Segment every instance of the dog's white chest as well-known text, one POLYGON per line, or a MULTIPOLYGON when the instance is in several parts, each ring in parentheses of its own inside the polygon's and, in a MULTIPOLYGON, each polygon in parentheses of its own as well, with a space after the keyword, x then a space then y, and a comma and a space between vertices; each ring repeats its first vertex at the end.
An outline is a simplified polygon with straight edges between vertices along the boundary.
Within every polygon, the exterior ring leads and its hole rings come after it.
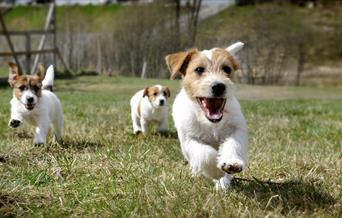
POLYGON ((214 148, 218 148, 220 144, 221 144, 230 136, 232 132, 232 128, 228 125, 223 123, 221 124, 209 124, 200 122, 197 120, 195 118, 189 127, 192 128, 197 125, 197 131, 188 131, 190 137, 196 138, 200 141, 206 144, 208 144, 214 147, 214 148))
POLYGON ((210 145, 216 148, 222 143, 230 136, 233 131, 232 125, 229 125, 228 118, 229 114, 225 112, 223 119, 218 123, 211 123, 207 121, 205 117, 200 114, 200 110, 198 110, 194 104, 188 99, 184 91, 181 91, 175 100, 173 107, 173 116, 176 127, 178 131, 182 131, 187 137, 194 138, 200 141, 210 145))

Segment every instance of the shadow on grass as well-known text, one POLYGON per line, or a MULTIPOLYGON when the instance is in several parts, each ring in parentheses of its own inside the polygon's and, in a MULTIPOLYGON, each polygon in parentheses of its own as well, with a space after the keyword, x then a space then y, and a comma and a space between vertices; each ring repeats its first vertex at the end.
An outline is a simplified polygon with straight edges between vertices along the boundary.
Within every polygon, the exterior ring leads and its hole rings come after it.
POLYGON ((0 154, 0 163, 6 163, 6 159, 5 156, 4 156, 0 154))
POLYGON ((6 77, 0 77, 0 89, 3 88, 8 88, 9 86, 8 82, 8 78, 6 77))
POLYGON ((27 217, 26 213, 31 212, 33 211, 29 209, 31 203, 35 201, 35 207, 40 208, 43 206, 48 199, 46 196, 42 195, 38 195, 34 196, 17 194, 0 190, 0 217, 27 217))
POLYGON ((19 209, 18 207, 24 206, 20 199, 17 198, 5 193, 0 192, 0 217, 15 217, 18 215, 17 212, 19 209))
POLYGON ((104 146, 101 142, 95 141, 91 141, 88 139, 75 139, 65 138, 61 144, 59 145, 63 148, 68 149, 83 150, 88 149, 92 149, 94 150, 99 147, 103 147, 104 146))
POLYGON ((8 136, 9 138, 24 139, 33 139, 34 135, 34 131, 33 130, 31 131, 24 129, 21 127, 15 128, 17 129, 12 129, 8 127, 8 129, 6 131, 8 132, 8 136))
POLYGON ((314 212, 315 208, 326 208, 336 203, 336 200, 329 194, 325 192, 321 189, 319 189, 320 185, 309 182, 299 181, 288 181, 280 182, 262 181, 256 178, 253 180, 247 179, 235 178, 233 181, 233 188, 237 191, 244 194, 248 197, 256 200, 261 203, 262 207, 266 210, 277 208, 281 207, 281 213, 286 214, 292 211, 314 212))
POLYGON ((167 131, 169 132, 157 133, 156 134, 156 135, 160 135, 163 138, 168 139, 165 144, 163 142, 166 140, 162 139, 161 138, 162 143, 159 144, 161 145, 157 147, 162 150, 165 154, 163 158, 165 158, 176 162, 180 161, 184 161, 184 159, 182 155, 181 148, 176 131, 167 131), (174 141, 175 141, 175 143, 171 142, 174 141))
POLYGON ((21 139, 32 139, 34 134, 33 132, 21 131, 17 131, 19 132, 15 132, 14 135, 21 139))
POLYGON ((130 132, 129 134, 134 137, 145 137, 150 135, 155 136, 161 136, 165 138, 179 139, 178 138, 178 136, 176 131, 168 131, 158 132, 154 130, 150 130, 148 133, 144 134, 141 132, 139 132, 136 134, 130 132))
POLYGON ((178 136, 176 131, 166 131, 164 132, 155 132, 154 135, 159 135, 165 138, 179 139, 178 138, 178 136))

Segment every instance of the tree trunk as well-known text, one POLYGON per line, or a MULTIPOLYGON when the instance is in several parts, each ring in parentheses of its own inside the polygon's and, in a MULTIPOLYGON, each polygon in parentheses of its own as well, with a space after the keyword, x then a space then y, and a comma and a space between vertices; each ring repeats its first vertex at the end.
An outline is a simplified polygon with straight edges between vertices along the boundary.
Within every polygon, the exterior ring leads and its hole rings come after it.
POLYGON ((305 57, 305 55, 304 46, 302 42, 300 42, 298 46, 299 54, 298 59, 297 72, 295 84, 297 86, 301 85, 300 84, 301 75, 304 69, 305 57))
POLYGON ((180 1, 182 0, 175 0, 176 6, 176 11, 175 28, 175 32, 176 46, 175 50, 177 50, 181 47, 180 43, 181 45, 180 27, 180 20, 181 8, 180 1))
POLYGON ((199 14, 201 7, 202 0, 193 0, 192 12, 191 17, 191 39, 191 45, 192 47, 195 43, 197 32, 197 26, 198 22, 199 14))

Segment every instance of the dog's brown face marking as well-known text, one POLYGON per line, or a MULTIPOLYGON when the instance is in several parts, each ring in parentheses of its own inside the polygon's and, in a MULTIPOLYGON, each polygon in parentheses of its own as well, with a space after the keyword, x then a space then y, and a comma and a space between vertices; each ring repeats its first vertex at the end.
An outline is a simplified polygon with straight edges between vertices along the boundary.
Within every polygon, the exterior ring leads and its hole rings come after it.
POLYGON ((17 65, 13 63, 9 63, 9 77, 8 81, 10 85, 13 89, 13 93, 16 98, 20 100, 24 91, 29 90, 30 90, 38 97, 42 96, 41 95, 42 83, 41 83, 44 70, 44 69, 41 64, 40 66, 39 64, 38 71, 35 75, 23 75, 18 69, 17 65))
POLYGON ((159 88, 155 86, 151 87, 149 87, 145 88, 144 92, 143 97, 147 96, 149 98, 150 102, 151 102, 155 101, 156 97, 157 97, 159 92, 159 88))
POLYGON ((171 95, 170 89, 166 86, 162 86, 162 90, 160 91, 162 91, 164 96, 167 98, 169 98, 171 95))
POLYGON ((183 86, 188 96, 194 103, 198 104, 207 119, 212 122, 218 122, 222 119, 227 97, 228 98, 232 94, 233 86, 232 80, 234 71, 239 67, 232 55, 224 49, 218 48, 213 49, 200 52, 197 50, 192 50, 185 52, 180 52, 166 56, 166 62, 171 73, 171 78, 175 78, 179 74, 183 74, 183 86))
POLYGON ((165 98, 169 98, 171 94, 169 88, 166 86, 161 86, 161 90, 159 86, 151 86, 153 87, 148 87, 144 89, 144 92, 143 97, 148 96, 148 97, 150 101, 151 102, 155 101, 160 92, 162 92, 165 97, 165 98))
POLYGON ((22 94, 24 91, 29 89, 38 97, 42 96, 41 95, 41 88, 42 86, 40 78, 37 76, 31 76, 23 75, 25 76, 20 76, 16 82, 15 82, 13 87, 14 95, 19 99, 21 98, 22 94))
POLYGON ((205 80, 210 76, 215 76, 217 80, 221 81, 225 83, 229 83, 228 80, 232 79, 234 75, 234 71, 239 67, 237 63, 231 54, 224 49, 218 48, 212 49, 212 55, 210 59, 205 55, 197 50, 192 50, 185 52, 181 52, 173 54, 166 56, 166 61, 170 71, 171 71, 171 78, 173 79, 179 74, 183 74, 183 84, 184 88, 189 96, 193 98, 193 100, 201 95, 209 95, 202 92, 206 82, 205 80))
POLYGON ((170 96, 170 91, 168 87, 159 85, 153 85, 155 86, 148 87, 144 89, 143 98, 147 96, 149 101, 152 105, 152 106, 156 108, 162 107, 167 104, 167 100, 170 96))

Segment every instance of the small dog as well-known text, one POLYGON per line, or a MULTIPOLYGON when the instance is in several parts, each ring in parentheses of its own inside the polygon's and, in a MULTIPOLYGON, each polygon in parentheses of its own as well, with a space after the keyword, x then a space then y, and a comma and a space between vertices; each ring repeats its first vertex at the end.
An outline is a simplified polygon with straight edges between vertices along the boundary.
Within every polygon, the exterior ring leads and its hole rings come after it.
POLYGON ((43 81, 44 72, 44 68, 40 63, 38 67, 38 72, 34 75, 23 75, 18 69, 17 65, 13 63, 9 63, 9 76, 8 81, 13 90, 13 96, 10 102, 11 106, 11 118, 9 122, 9 127, 16 128, 25 121, 36 127, 35 131, 34 144, 39 145, 44 144, 51 125, 51 123, 54 129, 55 138, 59 143, 62 138, 64 121, 63 118, 62 106, 57 96, 52 92, 52 88, 54 80, 54 70, 52 64, 47 70, 44 80, 43 81))
POLYGON ((148 87, 144 89, 139 91, 132 97, 130 101, 132 122, 133 126, 133 130, 134 134, 142 133, 146 133, 148 130, 148 123, 153 122, 158 125, 157 132, 163 132, 167 131, 167 111, 168 113, 167 105, 167 101, 170 96, 170 91, 168 87, 159 85, 153 85, 155 86, 148 87))
POLYGON ((226 190, 229 186, 232 178, 231 174, 240 172, 245 167, 247 159, 247 145, 248 139, 246 123, 238 102, 234 95, 234 87, 232 79, 234 72, 238 67, 237 62, 233 56, 243 47, 244 43, 238 42, 225 49, 219 48, 214 48, 210 50, 199 51, 195 49, 168 55, 165 59, 168 67, 171 73, 171 80, 180 74, 183 76, 182 89, 176 97, 173 105, 172 112, 173 118, 180 142, 183 155, 189 163, 193 175, 203 175, 214 180, 216 184, 216 189, 222 189, 226 190))

